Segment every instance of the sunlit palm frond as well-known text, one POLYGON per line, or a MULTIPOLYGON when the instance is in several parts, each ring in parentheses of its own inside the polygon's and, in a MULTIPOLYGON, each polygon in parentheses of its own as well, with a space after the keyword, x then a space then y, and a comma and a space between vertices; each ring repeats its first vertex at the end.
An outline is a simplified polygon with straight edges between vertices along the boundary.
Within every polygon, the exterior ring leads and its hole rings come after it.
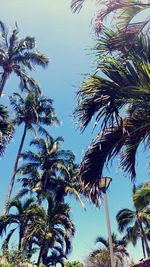
POLYGON ((146 207, 148 204, 149 206, 150 200, 150 188, 149 184, 146 184, 146 185, 142 187, 137 189, 135 192, 134 196, 133 197, 133 202, 136 208, 137 207, 143 208, 146 207))

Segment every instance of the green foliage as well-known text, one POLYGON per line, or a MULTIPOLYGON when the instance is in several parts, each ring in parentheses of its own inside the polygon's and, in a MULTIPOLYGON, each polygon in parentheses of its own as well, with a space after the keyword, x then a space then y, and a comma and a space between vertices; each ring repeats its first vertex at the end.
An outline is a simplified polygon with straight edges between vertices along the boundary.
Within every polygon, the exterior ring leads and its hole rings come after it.
POLYGON ((130 50, 127 57, 119 57, 107 56, 102 62, 101 60, 97 67, 98 71, 96 75, 92 75, 84 82, 82 84, 78 92, 78 102, 75 114, 80 124, 82 130, 84 130, 92 119, 95 119, 95 125, 94 127, 99 125, 99 133, 95 139, 88 148, 82 160, 79 174, 85 187, 88 185, 90 192, 90 198, 96 203, 98 197, 98 182, 102 175, 104 169, 116 156, 120 155, 120 166, 125 172, 130 175, 131 179, 135 179, 136 175, 136 157, 139 146, 144 142, 145 144, 145 148, 148 149, 150 141, 150 109, 149 105, 150 101, 150 92, 149 88, 150 78, 150 52, 150 40, 149 35, 145 36, 141 34, 141 37, 137 38, 135 43, 130 50), (106 75, 101 76, 101 71, 106 75))
POLYGON ((1 20, 0 22, 0 33, 1 31, 0 40, 1 45, 0 58, 0 65, 3 71, 1 74, 0 87, 0 95, 1 97, 6 82, 10 75, 10 74, 14 73, 20 80, 20 86, 22 90, 33 91, 40 92, 40 89, 37 83, 33 78, 28 75, 28 70, 30 71, 35 70, 36 66, 40 66, 44 68, 47 66, 49 61, 47 57, 36 49, 35 38, 28 36, 22 39, 18 38, 19 30, 16 22, 15 26, 10 34, 9 33, 7 28, 1 20))
MULTIPOLYGON (((111 267, 110 253, 109 246, 109 241, 103 237, 102 236, 98 236, 96 239, 95 243, 100 243, 100 248, 93 250, 87 258, 87 265, 90 267, 111 267)), ((119 239, 117 238, 117 234, 113 233, 112 236, 113 249, 114 255, 115 267, 123 267, 125 263, 126 263, 129 256, 129 255, 126 249, 127 243, 125 239, 119 239)))
POLYGON ((13 123, 10 119, 9 117, 9 113, 7 107, 6 107, 2 105, 0 105, 0 154, 1 156, 4 152, 8 143, 9 143, 12 137, 14 131, 14 127, 13 123))
POLYGON ((71 262, 67 262, 65 263, 65 267, 84 267, 84 266, 81 262, 77 261, 73 261, 71 262))
POLYGON ((124 238, 127 242, 131 242, 135 247, 136 244, 138 239, 140 238, 142 242, 142 247, 144 259, 146 256, 146 252, 148 257, 149 255, 150 257, 150 251, 148 242, 149 238, 150 217, 150 215, 149 202, 146 203, 145 199, 144 198, 144 202, 139 204, 139 198, 141 199, 143 196, 138 193, 143 192, 144 187, 141 186, 136 189, 136 187, 134 187, 133 194, 134 205, 134 209, 133 210, 127 209, 123 209, 118 212, 116 216, 116 218, 118 225, 118 229, 120 232, 125 234, 124 238), (147 204, 148 205, 146 207, 145 204, 147 204))
POLYGON ((4 255, 0 256, 0 267, 16 267, 20 266, 21 263, 29 263, 28 259, 27 258, 25 254, 23 258, 22 255, 22 250, 12 249, 10 250, 5 250, 4 249, 3 254, 4 255))

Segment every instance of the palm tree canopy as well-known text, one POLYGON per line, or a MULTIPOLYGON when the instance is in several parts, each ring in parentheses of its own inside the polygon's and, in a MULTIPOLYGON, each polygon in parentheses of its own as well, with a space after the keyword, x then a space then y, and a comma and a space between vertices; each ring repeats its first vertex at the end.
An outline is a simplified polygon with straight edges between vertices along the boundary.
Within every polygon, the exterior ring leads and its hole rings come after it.
MULTIPOLYGON (((117 235, 116 233, 112 233, 112 240, 114 252, 118 252, 124 254, 124 255, 129 256, 128 252, 126 250, 127 243, 125 239, 123 238, 124 239, 119 239, 118 240, 117 235)), ((95 243, 97 244, 98 243, 102 244, 104 247, 104 248, 109 250, 109 240, 104 238, 105 237, 100 236, 99 235, 96 239, 95 243)))
MULTIPOLYGON (((60 247, 62 250, 64 254, 64 258, 71 250, 71 239, 75 233, 75 229, 74 225, 71 220, 70 215, 70 209, 69 205, 65 204, 57 204, 51 195, 50 194, 47 198, 48 202, 48 208, 46 212, 43 207, 37 206, 33 211, 33 213, 27 229, 26 234, 24 238, 24 243, 27 243, 34 238, 35 239, 34 243, 41 247, 44 241, 44 246, 47 250, 47 254, 49 249, 56 249, 58 252, 60 247)), ((46 262, 48 260, 46 259, 45 259, 46 262)), ((47 255, 45 255, 47 259, 47 255)))
POLYGON ((150 181, 145 181, 144 184, 137 188, 133 197, 133 202, 135 207, 137 207, 141 209, 143 209, 149 205, 150 201, 150 181))
MULTIPOLYGON (((109 241, 103 237, 102 236, 98 236, 96 239, 95 244, 99 243, 103 245, 103 247, 101 247, 92 251, 89 256, 88 259, 88 261, 92 264, 89 266, 103 266, 110 267, 111 265, 110 260, 109 241), (96 265, 93 264, 95 263, 96 265)), ((114 252, 115 266, 123 266, 124 262, 124 261, 129 255, 126 249, 127 243, 125 239, 118 239, 116 234, 114 232, 112 235, 113 250, 114 252)))
POLYGON ((32 125, 38 126, 39 130, 43 131, 41 130, 43 129, 39 126, 45 125, 47 126, 55 124, 59 124, 59 122, 56 116, 56 113, 54 108, 53 107, 53 100, 32 92, 29 92, 25 97, 20 95, 19 93, 14 93, 10 98, 10 102, 15 112, 15 116, 14 121, 15 124, 19 125, 23 123, 30 129, 33 129, 32 125))
MULTIPOLYGON (((138 31, 143 29, 149 22, 149 17, 145 18, 142 22, 138 23, 133 22, 134 17, 142 11, 147 9, 150 8, 150 4, 148 0, 147 2, 137 0, 135 1, 125 1, 113 2, 109 0, 108 0, 104 2, 100 0, 96 1, 95 0, 100 7, 96 13, 96 15, 94 21, 94 26, 96 34, 98 34, 102 31, 105 24, 105 22, 112 15, 111 20, 111 24, 110 28, 112 25, 116 28, 116 32, 120 33, 124 32, 124 33, 133 34, 138 31), (113 22, 112 20, 113 17, 113 22)), ((74 13, 76 12, 80 12, 86 0, 72 0, 71 3, 71 8, 74 13)))
POLYGON ((35 139, 30 143, 37 149, 38 153, 33 153, 31 150, 23 154, 22 155, 25 162, 19 169, 18 171, 23 177, 19 179, 22 182, 23 188, 18 194, 18 197, 28 194, 36 193, 38 198, 43 196, 44 198, 45 193, 53 193, 55 196, 57 202, 64 202, 64 198, 67 194, 74 196, 79 203, 85 208, 85 206, 80 196, 81 190, 81 186, 79 182, 78 173, 78 166, 75 162, 75 155, 70 151, 60 149, 60 145, 62 138, 53 139, 52 137, 48 137, 47 141, 43 139, 35 139))
POLYGON ((135 165, 136 161, 136 153, 140 144, 145 143, 145 148, 147 148, 150 140, 150 109, 149 105, 150 101, 150 92, 149 88, 150 78, 150 55, 150 44, 148 36, 141 35, 140 37, 130 51, 127 59, 121 58, 106 57, 102 63, 97 67, 104 72, 105 77, 98 75, 91 76, 88 80, 84 82, 78 92, 78 104, 75 113, 80 123, 81 129, 84 130, 92 119, 96 117, 95 122, 95 127, 100 122, 100 132, 97 137, 88 148, 82 160, 80 167, 80 176, 84 186, 90 187, 92 193, 93 192, 103 174, 104 167, 116 156, 120 153, 121 155, 121 166, 124 170, 126 172, 130 174, 132 179, 135 179, 136 175, 135 165), (137 51, 143 51, 140 53, 137 51))
MULTIPOLYGON (((31 212, 34 207, 35 207, 35 203, 33 197, 22 202, 18 199, 13 199, 9 204, 7 208, 7 214, 3 216, 0 217, 0 234, 1 236, 7 233, 5 240, 3 244, 3 248, 7 248, 11 238, 16 229, 19 229, 19 236, 20 234, 20 230, 22 231, 22 235, 24 233, 27 226, 27 224, 31 217, 32 212, 31 212), (13 229, 11 229, 8 233, 8 228, 13 225, 13 229), (12 208, 14 209, 15 207, 15 211, 12 212, 12 208)), ((20 235, 19 239, 24 237, 20 235)))
POLYGON ((8 143, 11 139, 13 134, 14 128, 13 121, 12 123, 9 119, 9 114, 8 110, 5 106, 1 105, 0 106, 0 155, 3 155, 5 149, 8 143))
MULTIPOLYGON (((149 235, 150 215, 150 210, 148 206, 137 205, 137 201, 134 201, 134 208, 133 210, 127 209, 123 209, 118 212, 116 216, 116 218, 118 225, 118 229, 120 232, 125 234, 123 239, 127 242, 131 242, 135 247, 136 244, 138 239, 141 238, 142 244, 143 253, 144 257, 146 257, 145 248, 146 248, 147 255, 149 256, 149 248, 147 240, 149 240, 149 235)), ((139 190, 141 190, 142 186, 136 187, 134 185, 133 192, 133 201, 137 191, 139 194, 139 190)))
POLYGON ((3 78, 7 79, 9 75, 13 72, 19 77, 20 81, 20 85, 22 89, 30 90, 31 88, 37 91, 39 91, 39 87, 35 80, 28 75, 27 70, 35 70, 36 66, 40 66, 45 68, 48 64, 49 61, 47 57, 36 49, 36 45, 35 38, 27 36, 27 37, 21 39, 18 37, 19 31, 17 23, 14 28, 10 34, 7 28, 4 23, 0 20, 0 30, 1 34, 0 49, 0 66, 2 69, 5 77, 1 76, 1 83, 3 79, 3 78))

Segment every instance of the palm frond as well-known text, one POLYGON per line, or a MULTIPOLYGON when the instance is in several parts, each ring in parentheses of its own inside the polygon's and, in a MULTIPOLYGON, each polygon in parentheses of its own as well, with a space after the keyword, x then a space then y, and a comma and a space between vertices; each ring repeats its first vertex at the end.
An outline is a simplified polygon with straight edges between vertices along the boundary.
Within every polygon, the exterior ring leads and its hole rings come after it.
POLYGON ((4 41, 5 46, 8 47, 8 39, 7 41, 8 34, 8 30, 5 24, 1 21, 0 22, 0 27, 1 35, 4 41))
POLYGON ((118 224, 118 228, 120 232, 123 232, 127 227, 128 226, 133 222, 135 214, 136 213, 129 209, 123 209, 121 210, 117 213, 116 218, 118 224))
POLYGON ((101 243, 106 247, 104 248, 108 248, 109 245, 107 240, 103 237, 102 236, 98 236, 96 239, 95 243, 101 243))
POLYGON ((72 0, 71 4, 71 8, 74 13, 76 12, 80 12, 80 10, 81 10, 83 5, 85 1, 86 0, 72 0))

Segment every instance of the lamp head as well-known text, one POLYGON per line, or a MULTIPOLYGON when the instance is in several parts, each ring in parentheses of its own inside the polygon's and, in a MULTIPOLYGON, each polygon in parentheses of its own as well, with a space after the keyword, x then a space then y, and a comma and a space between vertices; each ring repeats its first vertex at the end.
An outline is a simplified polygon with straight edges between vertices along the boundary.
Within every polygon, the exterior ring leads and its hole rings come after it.
POLYGON ((99 182, 98 185, 99 189, 104 193, 106 193, 107 190, 112 180, 112 178, 110 177, 102 177, 99 182))

